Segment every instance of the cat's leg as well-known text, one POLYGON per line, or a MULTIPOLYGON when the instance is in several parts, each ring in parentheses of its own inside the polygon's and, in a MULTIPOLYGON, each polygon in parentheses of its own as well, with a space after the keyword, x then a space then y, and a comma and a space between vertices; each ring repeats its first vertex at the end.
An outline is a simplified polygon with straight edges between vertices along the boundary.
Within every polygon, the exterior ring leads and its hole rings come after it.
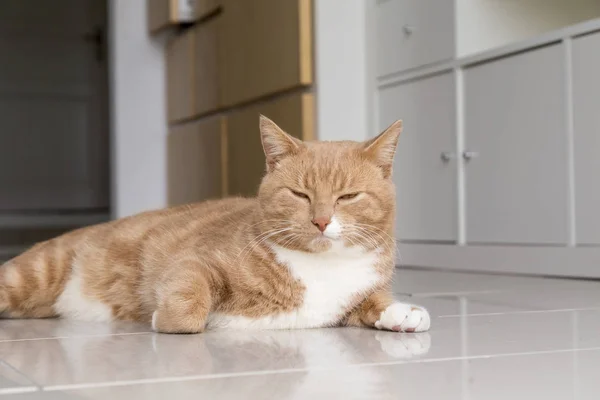
POLYGON ((423 332, 429 330, 430 326, 430 316, 426 309, 410 304, 394 301, 393 297, 388 291, 379 291, 372 294, 361 303, 346 319, 345 324, 351 326, 364 326, 373 327, 382 330, 387 330, 401 332, 423 332))
POLYGON ((155 331, 163 333, 199 333, 204 330, 208 316, 213 303, 213 296, 209 281, 208 271, 198 265, 181 265, 166 273, 164 279, 157 284, 157 308, 152 317, 152 327, 155 331))

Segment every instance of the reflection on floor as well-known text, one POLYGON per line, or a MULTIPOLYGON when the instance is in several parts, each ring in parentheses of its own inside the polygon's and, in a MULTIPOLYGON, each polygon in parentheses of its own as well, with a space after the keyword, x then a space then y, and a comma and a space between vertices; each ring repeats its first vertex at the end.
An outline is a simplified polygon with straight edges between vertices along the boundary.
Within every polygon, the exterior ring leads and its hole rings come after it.
POLYGON ((148 326, 128 324, 105 325, 54 320, 22 321, 0 320, 0 398, 11 396, 18 399, 237 399, 393 399, 408 398, 431 399, 521 399, 539 397, 545 399, 593 399, 600 393, 600 283, 579 281, 398 270, 395 289, 398 297, 428 307, 433 317, 431 332, 423 334, 403 334, 355 329, 330 329, 291 331, 226 331, 184 336, 159 335, 149 332, 148 326))

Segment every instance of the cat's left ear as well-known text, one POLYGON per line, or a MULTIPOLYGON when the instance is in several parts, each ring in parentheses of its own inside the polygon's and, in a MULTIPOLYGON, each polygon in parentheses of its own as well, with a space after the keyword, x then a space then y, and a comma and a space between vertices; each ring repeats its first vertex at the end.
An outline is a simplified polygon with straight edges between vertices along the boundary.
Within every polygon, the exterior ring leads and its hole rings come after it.
POLYGON ((297 153, 303 145, 303 142, 287 134, 276 124, 271 120, 263 115, 260 115, 260 131, 262 144, 266 158, 267 170, 269 172, 273 170, 280 161, 284 158, 297 153))
POLYGON ((401 120, 398 120, 392 124, 378 136, 364 143, 364 151, 371 160, 383 170, 384 176, 385 178, 389 178, 392 174, 393 161, 398 141, 403 125, 401 120))

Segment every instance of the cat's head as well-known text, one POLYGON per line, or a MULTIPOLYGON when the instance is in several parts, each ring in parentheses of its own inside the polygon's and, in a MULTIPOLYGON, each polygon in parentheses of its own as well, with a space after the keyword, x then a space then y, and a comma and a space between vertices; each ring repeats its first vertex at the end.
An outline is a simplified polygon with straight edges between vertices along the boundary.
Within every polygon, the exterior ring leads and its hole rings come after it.
POLYGON ((402 121, 397 121, 375 138, 365 142, 304 142, 287 134, 268 118, 261 116, 260 121, 261 140, 266 157, 266 174, 261 183, 258 196, 262 212, 261 230, 265 238, 278 245, 303 251, 320 252, 342 247, 359 246, 369 249, 392 244, 393 226, 395 215, 395 189, 391 178, 393 158, 402 128, 402 121))

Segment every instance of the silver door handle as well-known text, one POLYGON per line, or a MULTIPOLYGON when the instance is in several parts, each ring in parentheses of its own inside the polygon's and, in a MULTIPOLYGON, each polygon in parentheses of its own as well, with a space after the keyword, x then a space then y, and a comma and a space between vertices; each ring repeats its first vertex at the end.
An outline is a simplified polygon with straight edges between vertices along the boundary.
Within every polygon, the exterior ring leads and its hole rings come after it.
POLYGON ((403 32, 407 37, 412 35, 415 29, 414 26, 406 24, 402 27, 403 32))
POLYGON ((440 156, 441 160, 445 163, 446 163, 456 158, 456 154, 453 152, 445 151, 440 154, 440 156))
POLYGON ((479 153, 475 151, 467 150, 463 152, 463 156, 464 160, 469 161, 475 158, 479 157, 479 153))

